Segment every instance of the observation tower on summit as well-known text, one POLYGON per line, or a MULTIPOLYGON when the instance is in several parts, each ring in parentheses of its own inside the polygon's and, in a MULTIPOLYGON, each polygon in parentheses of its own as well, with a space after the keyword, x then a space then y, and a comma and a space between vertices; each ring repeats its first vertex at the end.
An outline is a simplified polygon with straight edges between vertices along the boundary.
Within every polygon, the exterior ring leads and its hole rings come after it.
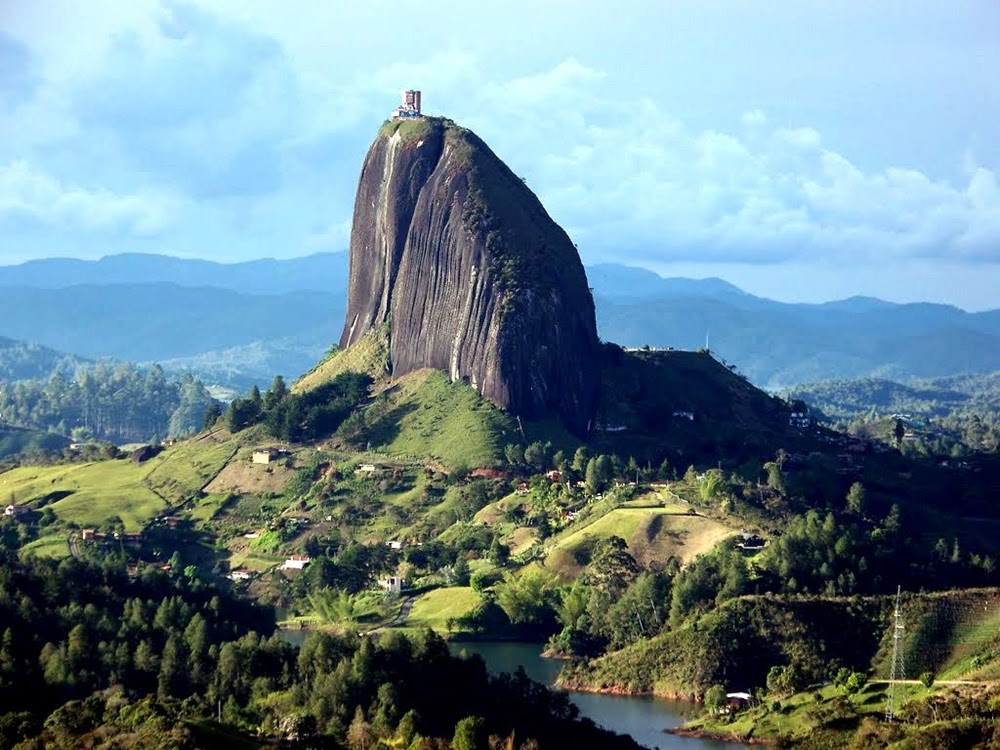
POLYGON ((422 117, 421 110, 421 91, 417 90, 404 90, 402 93, 402 103, 392 111, 392 118, 395 120, 414 119, 422 117))

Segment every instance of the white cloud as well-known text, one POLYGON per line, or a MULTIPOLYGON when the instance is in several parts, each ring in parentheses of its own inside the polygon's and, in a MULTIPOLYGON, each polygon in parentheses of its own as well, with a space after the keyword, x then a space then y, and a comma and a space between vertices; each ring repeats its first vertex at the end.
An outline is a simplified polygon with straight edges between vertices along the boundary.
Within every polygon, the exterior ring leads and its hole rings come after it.
POLYGON ((22 221, 28 219, 44 224, 85 231, 123 231, 142 236, 159 233, 168 228, 177 202, 167 196, 153 192, 141 192, 125 195, 113 193, 104 189, 91 190, 75 185, 67 185, 48 175, 34 170, 23 160, 0 167, 0 220, 22 221))
MULTIPOLYGON (((24 70, 50 71, 47 79, 24 76, 16 107, 0 124, 0 216, 99 231, 162 232, 163 244, 141 248, 169 252, 288 255, 346 246, 357 177, 365 147, 403 86, 423 88, 425 107, 475 129, 530 186, 591 260, 775 264, 794 259, 893 263, 911 256, 982 262, 1000 260, 1000 197, 995 169, 977 164, 970 148, 964 156, 962 176, 951 182, 909 165, 875 168, 842 146, 829 124, 790 122, 766 101, 734 101, 728 116, 697 119, 696 104, 663 91, 662 71, 626 65, 602 69, 600 50, 539 46, 535 57, 510 53, 504 66, 465 36, 441 32, 432 44, 400 35, 398 26, 333 24, 343 13, 325 10, 329 32, 308 29, 275 5, 265 23, 232 9, 242 20, 216 14, 216 7, 153 3, 116 25, 76 19, 93 32, 61 54, 54 38, 30 48, 47 58, 19 63, 24 70), (353 37, 381 33, 378 48, 353 37), (88 60, 77 72, 71 65, 74 55, 88 60), (307 34, 309 44, 293 44, 295 34, 307 34)), ((43 236, 38 252, 51 252, 43 236)))
POLYGON ((501 91, 505 105, 479 120, 480 132, 541 197, 554 217, 568 228, 588 257, 651 263, 670 261, 737 263, 779 263, 795 258, 823 258, 868 262, 894 262, 907 257, 946 257, 958 260, 1000 261, 1000 204, 995 171, 979 166, 963 185, 933 179, 917 169, 893 166, 868 172, 828 146, 816 127, 773 125, 759 109, 744 114, 734 131, 689 129, 671 113, 669 106, 649 100, 622 100, 607 92, 602 74, 568 59, 547 72, 510 82, 492 82, 482 88, 488 94, 466 105, 471 111, 501 91), (560 95, 547 96, 549 80, 558 80, 560 95), (572 91, 573 106, 567 106, 565 91, 572 91))
POLYGON ((767 119, 764 113, 759 109, 755 109, 745 113, 741 116, 741 120, 744 125, 749 128, 762 126, 766 123, 767 119))

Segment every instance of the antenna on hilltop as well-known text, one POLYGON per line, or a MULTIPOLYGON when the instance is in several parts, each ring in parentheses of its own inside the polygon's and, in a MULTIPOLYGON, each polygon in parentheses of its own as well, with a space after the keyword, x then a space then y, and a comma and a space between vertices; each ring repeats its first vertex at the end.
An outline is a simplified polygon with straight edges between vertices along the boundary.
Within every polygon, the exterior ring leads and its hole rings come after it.
POLYGON ((710 330, 711 329, 707 329, 706 331, 704 348, 706 352, 710 352, 709 342, 710 330))
POLYGON ((900 642, 904 629, 900 605, 901 597, 901 587, 898 585, 894 616, 892 636, 893 640, 892 663, 889 684, 885 718, 887 722, 895 721, 895 690, 897 682, 904 680, 905 671, 903 661, 903 655, 900 649, 900 642))

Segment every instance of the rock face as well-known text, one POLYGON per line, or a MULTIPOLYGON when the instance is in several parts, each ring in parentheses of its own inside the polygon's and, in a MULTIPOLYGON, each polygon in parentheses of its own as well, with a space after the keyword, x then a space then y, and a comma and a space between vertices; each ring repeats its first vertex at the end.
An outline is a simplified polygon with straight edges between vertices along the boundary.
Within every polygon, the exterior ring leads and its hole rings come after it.
POLYGON ((598 343, 593 300, 579 256, 565 232, 549 217, 535 195, 475 134, 441 118, 387 123, 368 151, 358 187, 351 238, 347 318, 340 344, 347 348, 373 329, 388 327, 393 376, 428 367, 445 370, 453 380, 465 381, 499 406, 529 419, 556 413, 571 430, 585 432, 596 405, 599 384, 598 343))

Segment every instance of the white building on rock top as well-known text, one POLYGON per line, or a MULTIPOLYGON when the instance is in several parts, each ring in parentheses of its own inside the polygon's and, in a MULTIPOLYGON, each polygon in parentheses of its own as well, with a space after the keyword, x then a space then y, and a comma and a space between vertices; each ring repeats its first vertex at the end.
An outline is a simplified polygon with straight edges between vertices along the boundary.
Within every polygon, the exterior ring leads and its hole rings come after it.
POLYGON ((393 120, 414 119, 421 117, 421 91, 417 90, 404 90, 402 93, 402 103, 392 111, 392 116, 393 120))

